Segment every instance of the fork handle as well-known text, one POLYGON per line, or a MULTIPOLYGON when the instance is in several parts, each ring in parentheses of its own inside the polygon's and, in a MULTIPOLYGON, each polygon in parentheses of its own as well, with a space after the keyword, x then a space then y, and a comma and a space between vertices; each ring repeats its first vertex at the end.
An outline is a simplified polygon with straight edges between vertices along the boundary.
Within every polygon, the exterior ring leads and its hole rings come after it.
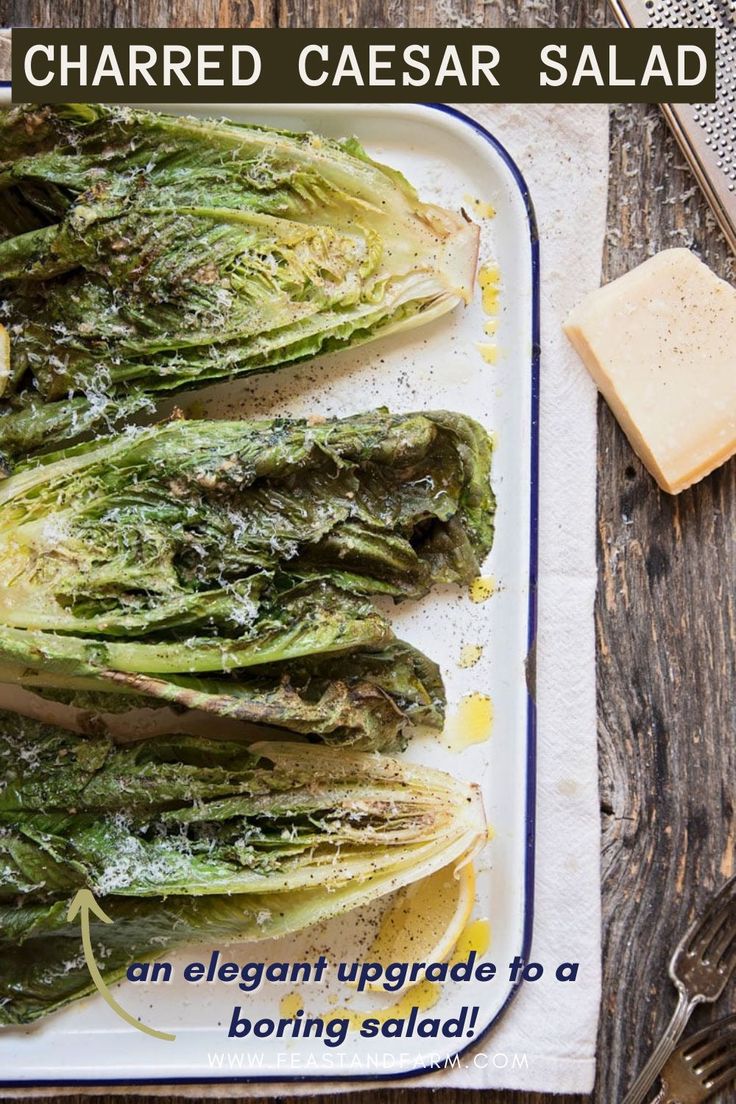
POLYGON ((623 1104, 642 1104, 649 1090, 675 1048, 685 1028, 697 1002, 690 1000, 681 992, 672 1018, 655 1050, 624 1099, 623 1104))

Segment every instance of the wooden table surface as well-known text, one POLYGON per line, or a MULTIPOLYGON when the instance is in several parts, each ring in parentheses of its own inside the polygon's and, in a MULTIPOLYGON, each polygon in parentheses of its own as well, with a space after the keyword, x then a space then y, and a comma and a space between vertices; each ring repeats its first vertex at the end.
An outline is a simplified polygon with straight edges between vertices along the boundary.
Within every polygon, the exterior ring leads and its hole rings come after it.
MULTIPOLYGON (((736 638, 736 460, 676 499, 660 493, 633 453, 603 403, 598 418, 598 514, 599 586, 596 611, 598 654, 598 726, 603 834, 604 985, 595 1104, 616 1104, 672 1009, 673 993, 665 979, 668 954, 696 908, 734 868, 736 833, 734 825, 736 638)), ((267 0, 132 0, 0 0, 0 26, 469 26, 600 26, 610 22, 605 0, 267 0)), ((624 105, 612 109, 609 223, 604 262, 605 277, 615 277, 660 248, 690 245, 722 276, 733 278, 734 260, 656 108, 624 105)), ((431 1096, 439 1104, 492 1104, 501 1097, 513 1104, 571 1103, 584 1098, 442 1091, 431 1096)), ((431 1094, 398 1090, 363 1093, 364 1104, 419 1104, 431 1094)), ((344 1098, 328 1095, 313 1099, 332 1103, 344 1098)), ((696 1018, 697 1024, 714 1015, 711 1009, 696 1018)), ((733 1100, 733 1089, 718 1100, 733 1100)))

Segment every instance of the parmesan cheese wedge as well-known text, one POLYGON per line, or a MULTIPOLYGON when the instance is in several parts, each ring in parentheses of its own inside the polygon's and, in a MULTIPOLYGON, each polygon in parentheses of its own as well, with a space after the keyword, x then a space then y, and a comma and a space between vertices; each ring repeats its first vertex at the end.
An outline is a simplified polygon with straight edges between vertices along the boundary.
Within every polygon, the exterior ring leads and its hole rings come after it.
POLYGON ((4 393, 10 374, 10 337, 7 329, 0 323, 0 397, 4 393))
POLYGON ((685 248, 665 250, 620 278, 591 293, 568 317, 564 328, 621 425, 635 451, 664 490, 675 495, 707 475, 736 453, 736 291, 685 248))

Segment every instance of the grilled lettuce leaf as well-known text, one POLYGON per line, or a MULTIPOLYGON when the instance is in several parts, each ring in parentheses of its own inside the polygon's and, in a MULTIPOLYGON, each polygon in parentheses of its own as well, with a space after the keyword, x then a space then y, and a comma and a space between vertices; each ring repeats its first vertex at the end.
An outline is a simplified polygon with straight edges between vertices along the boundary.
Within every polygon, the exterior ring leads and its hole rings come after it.
POLYGON ((0 115, 0 233, 0 320, 13 326, 12 367, 3 384, 0 450, 21 454, 133 416, 148 397, 283 364, 430 321, 469 297, 476 263, 477 229, 458 215, 422 202, 402 175, 370 159, 355 140, 341 141, 215 120, 170 116, 122 107, 71 104, 15 108, 0 115))
POLYGON ((418 598, 438 583, 467 583, 476 575, 492 541, 494 503, 489 481, 491 446, 487 433, 467 416, 443 412, 396 415, 380 410, 316 425, 301 420, 176 421, 81 445, 25 466, 0 484, 0 622, 18 627, 109 636, 146 636, 171 630, 243 634, 273 593, 279 573, 304 582, 322 579, 353 594, 418 598))
POLYGON ((172 643, 106 642, 94 639, 0 627, 0 681, 32 688, 143 695, 169 705, 207 712, 224 718, 315 737, 326 743, 387 751, 405 747, 410 725, 443 726, 445 698, 443 683, 436 664, 408 644, 394 639, 389 624, 366 604, 362 612, 343 595, 338 595, 339 611, 328 615, 326 605, 336 597, 321 586, 316 593, 313 625, 292 622, 263 641, 263 656, 281 655, 283 661, 259 663, 259 642, 195 637, 172 643))
POLYGON ((109 981, 121 975, 127 965, 182 943, 269 938, 308 926, 415 880, 467 855, 483 839, 484 816, 476 790, 442 773, 378 756, 286 743, 253 746, 201 738, 157 739, 119 748, 106 738, 78 737, 5 714, 0 723, 0 1023, 24 1023, 90 990, 89 976, 78 954, 79 927, 65 921, 69 898, 84 885, 98 894, 114 925, 92 927, 97 957, 109 981))
POLYGON ((172 422, 81 445, 28 464, 0 484, 0 679, 33 687, 131 692, 245 721, 384 750, 400 747, 409 722, 441 726, 444 695, 436 665, 394 636, 387 619, 370 603, 371 596, 420 597, 435 583, 466 583, 476 575, 493 536, 493 498, 489 481, 491 453, 488 435, 469 418, 444 412, 401 415, 378 412, 319 424, 276 419, 238 422, 172 422))

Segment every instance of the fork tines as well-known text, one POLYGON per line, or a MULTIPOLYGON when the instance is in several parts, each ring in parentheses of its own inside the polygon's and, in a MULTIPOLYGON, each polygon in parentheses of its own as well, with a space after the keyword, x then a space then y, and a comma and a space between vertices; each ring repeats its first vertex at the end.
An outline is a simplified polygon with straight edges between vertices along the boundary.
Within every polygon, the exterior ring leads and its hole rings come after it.
POLYGON ((710 949, 716 937, 724 931, 736 932, 736 877, 728 880, 722 889, 714 897, 703 916, 692 925, 690 939, 687 943, 687 952, 701 954, 706 949, 710 949))
POLYGON ((736 1074, 736 1013, 719 1021, 710 1024, 692 1036, 682 1048, 682 1058, 704 1087, 715 1090, 725 1086, 736 1074))
POLYGON ((693 925, 687 947, 687 953, 696 955, 706 961, 717 965, 727 954, 736 936, 736 876, 727 882, 711 903, 703 917, 693 925))

